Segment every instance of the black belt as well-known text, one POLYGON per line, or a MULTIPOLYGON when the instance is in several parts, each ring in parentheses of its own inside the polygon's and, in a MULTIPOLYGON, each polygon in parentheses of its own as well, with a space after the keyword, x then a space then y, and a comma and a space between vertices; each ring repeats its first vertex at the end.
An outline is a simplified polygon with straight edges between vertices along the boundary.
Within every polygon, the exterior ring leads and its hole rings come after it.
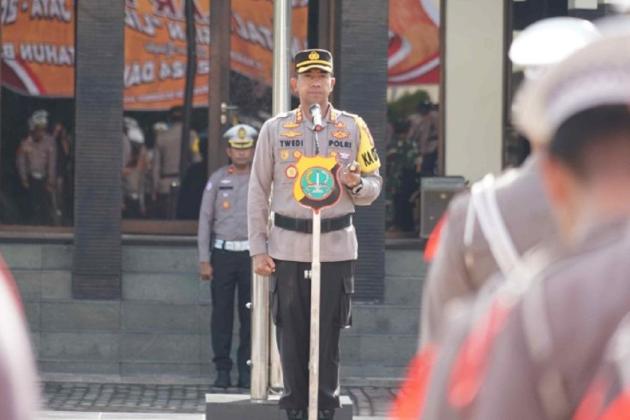
MULTIPOLYGON (((312 219, 301 219, 284 216, 274 212, 274 225, 284 229, 304 233, 312 233, 312 219)), ((352 214, 347 214, 342 216, 331 218, 321 220, 321 233, 325 233, 344 229, 352 225, 352 214)))

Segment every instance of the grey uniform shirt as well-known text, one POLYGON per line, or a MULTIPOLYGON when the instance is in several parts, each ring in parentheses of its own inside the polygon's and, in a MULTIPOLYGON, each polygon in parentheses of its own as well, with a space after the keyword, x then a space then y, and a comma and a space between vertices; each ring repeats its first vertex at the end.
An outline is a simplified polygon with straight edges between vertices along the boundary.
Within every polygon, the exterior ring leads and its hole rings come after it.
MULTIPOLYGON (((300 205, 293 197, 293 179, 289 176, 301 155, 315 156, 315 138, 311 122, 305 120, 299 108, 266 121, 259 134, 253 164, 249 191, 248 212, 250 255, 268 254, 273 258, 281 260, 311 262, 311 235, 272 226, 268 232, 268 220, 270 211, 293 218, 312 219, 312 211, 300 205)), ((318 134, 320 145, 320 155, 327 156, 333 151, 342 163, 358 160, 357 155, 360 140, 374 142, 360 117, 335 109, 331 106, 324 120, 325 127, 318 134)), ((377 170, 361 174, 363 186, 356 196, 342 186, 341 197, 334 207, 322 210, 322 220, 354 213, 354 205, 369 205, 377 198, 381 190, 382 179, 377 170)), ((353 260, 357 258, 357 241, 354 225, 344 229, 321 234, 321 262, 353 260)))
MULTIPOLYGON (((471 244, 467 247, 464 240, 468 208, 470 204, 470 194, 466 193, 455 198, 449 207, 446 221, 435 258, 430 267, 424 288, 421 321, 421 343, 425 344, 435 339, 444 317, 444 311, 448 303, 454 299, 474 295, 499 268, 494 258, 477 219, 475 219, 471 244)), ((532 156, 518 169, 510 170, 496 180, 496 197, 498 206, 509 234, 519 255, 545 240, 552 239, 557 235, 548 201, 544 192, 538 166, 538 157, 532 156)))
POLYGON ((51 183, 56 177, 56 149, 54 140, 50 135, 45 135, 38 143, 30 136, 23 140, 20 146, 17 157, 17 164, 18 172, 22 181, 27 181, 30 175, 38 179, 48 179, 51 183))
POLYGON ((200 211, 198 229, 198 242, 199 262, 210 262, 211 240, 216 239, 231 241, 242 241, 247 240, 247 207, 248 185, 250 177, 250 173, 235 173, 232 166, 228 165, 221 168, 213 173, 209 179, 204 190, 200 211))
POLYGON ((584 249, 559 263, 559 267, 529 290, 511 313, 502 332, 490 351, 485 379, 471 417, 477 419, 565 419, 571 417, 596 373, 605 353, 607 344, 621 321, 630 311, 630 283, 627 276, 630 271, 630 227, 626 222, 610 224, 588 236, 583 243, 584 249))

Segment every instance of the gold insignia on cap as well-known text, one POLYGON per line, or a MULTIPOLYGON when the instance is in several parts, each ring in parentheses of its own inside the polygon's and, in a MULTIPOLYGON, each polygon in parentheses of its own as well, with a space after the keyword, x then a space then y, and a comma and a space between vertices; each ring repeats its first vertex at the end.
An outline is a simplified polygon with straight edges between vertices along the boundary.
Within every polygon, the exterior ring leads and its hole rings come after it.
POLYGON ((345 139, 349 137, 349 132, 344 130, 337 130, 339 131, 334 131, 332 132, 332 136, 337 139, 345 139))
POLYGON ((279 134, 283 137, 293 138, 297 137, 302 136, 302 133, 298 131, 290 130, 282 132, 279 134))
POLYGON ((313 51, 308 55, 309 60, 318 60, 320 57, 319 53, 315 51, 313 51))
POLYGON ((245 139, 247 135, 247 134, 246 130, 242 127, 238 130, 237 136, 238 134, 238 138, 243 139, 245 139))

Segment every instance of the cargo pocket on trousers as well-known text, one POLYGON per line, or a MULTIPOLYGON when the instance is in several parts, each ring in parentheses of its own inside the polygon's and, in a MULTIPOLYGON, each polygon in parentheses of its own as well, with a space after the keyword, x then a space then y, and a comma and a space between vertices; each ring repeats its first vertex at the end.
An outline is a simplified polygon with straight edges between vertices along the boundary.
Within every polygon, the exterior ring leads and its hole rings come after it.
POLYGON ((278 280, 276 276, 272 274, 269 279, 270 283, 270 287, 269 298, 271 314, 273 323, 277 326, 281 325, 280 324, 280 318, 278 288, 278 280))
POLYGON ((343 292, 340 298, 339 319, 339 328, 349 328, 352 324, 352 296, 354 293, 354 276, 347 276, 343 278, 342 284, 343 292))

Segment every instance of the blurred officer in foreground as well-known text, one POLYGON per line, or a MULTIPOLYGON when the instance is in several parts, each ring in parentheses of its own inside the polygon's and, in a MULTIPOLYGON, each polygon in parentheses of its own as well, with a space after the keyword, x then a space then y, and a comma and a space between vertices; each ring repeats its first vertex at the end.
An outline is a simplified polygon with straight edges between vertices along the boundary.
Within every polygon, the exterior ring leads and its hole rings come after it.
POLYGON ((39 401, 39 390, 35 365, 31 349, 27 326, 20 300, 17 287, 4 261, 0 255, 0 397, 0 419, 7 420, 36 420, 39 401))
MULTIPOLYGON (((544 147, 537 139, 530 139, 534 153, 517 169, 510 170, 496 179, 490 175, 473 185, 470 193, 464 193, 455 198, 449 207, 435 258, 430 267, 423 293, 421 321, 421 345, 426 344, 437 339, 449 303, 458 298, 474 296, 492 275, 498 271, 506 273, 513 269, 527 250, 556 234, 548 202, 545 197, 538 168, 540 152, 544 147)), ((547 19, 529 26, 514 41, 510 50, 510 57, 515 64, 525 66, 526 78, 532 79, 544 72, 546 68, 599 37, 597 30, 590 22, 581 19, 564 17, 547 19)))
MULTIPOLYGON (((605 349, 615 330, 630 311, 630 262, 627 257, 630 251, 630 82, 630 36, 596 40, 548 71, 541 79, 525 84, 515 116, 518 127, 530 138, 548 145, 540 165, 546 189, 560 233, 565 255, 551 263, 538 259, 542 268, 519 279, 523 272, 515 269, 506 279, 512 287, 501 290, 486 314, 473 320, 474 329, 462 343, 454 360, 439 376, 448 378, 445 385, 428 394, 429 408, 422 419, 572 419, 605 354, 605 349)), ((537 260, 528 260, 525 265, 530 270, 537 260)))
POLYGON ((214 385, 223 388, 231 387, 231 377, 232 361, 230 357, 232 338, 235 292, 238 288, 238 310, 240 326, 238 357, 237 363, 239 376, 238 383, 239 388, 250 388, 250 369, 246 362, 250 359, 251 343, 251 315, 245 304, 250 303, 251 287, 251 262, 247 237, 247 196, 256 130, 248 125, 241 124, 233 127, 224 134, 228 144, 227 153, 231 161, 230 165, 222 167, 212 174, 205 187, 199 217, 198 237, 199 267, 200 275, 203 280, 211 280, 212 304, 211 334, 217 377, 214 385))
POLYGON ((342 167, 339 180, 342 185, 341 195, 336 205, 323 211, 321 223, 321 274, 319 420, 331 420, 339 403, 339 343, 340 329, 351 325, 350 303, 354 288, 354 267, 357 256, 357 241, 352 219, 355 205, 369 205, 378 197, 383 183, 378 171, 380 164, 372 137, 364 121, 359 116, 335 109, 328 100, 335 83, 332 54, 326 50, 312 49, 298 52, 295 57, 296 77, 291 79, 291 87, 301 100, 298 108, 270 119, 262 127, 255 154, 249 191, 248 212, 249 237, 255 272, 263 276, 270 276, 272 313, 276 326, 284 383, 284 393, 279 402, 280 408, 286 410, 290 420, 306 419, 308 402, 309 374, 310 282, 304 275, 311 267, 312 211, 297 202, 292 192, 297 174, 296 165, 301 156, 335 156, 342 167), (321 110, 321 125, 315 126, 311 110, 321 110), (267 229, 269 213, 273 211, 273 225, 267 229))
POLYGON ((41 225, 51 225, 53 220, 52 195, 55 189, 56 179, 56 153, 55 140, 47 133, 48 123, 48 112, 44 110, 39 110, 34 112, 29 121, 29 135, 21 143, 17 153, 17 167, 22 187, 27 191, 28 199, 27 203, 30 216, 30 223, 41 225))

